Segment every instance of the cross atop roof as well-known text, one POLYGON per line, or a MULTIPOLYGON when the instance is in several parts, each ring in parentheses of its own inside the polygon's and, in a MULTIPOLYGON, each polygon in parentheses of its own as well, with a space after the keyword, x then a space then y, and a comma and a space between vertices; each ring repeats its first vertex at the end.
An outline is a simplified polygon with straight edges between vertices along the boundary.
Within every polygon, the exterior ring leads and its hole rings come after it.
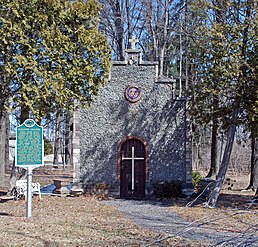
POLYGON ((131 49, 135 49, 136 47, 136 43, 140 42, 139 41, 135 36, 132 36, 131 40, 130 38, 129 41, 131 44, 131 49))

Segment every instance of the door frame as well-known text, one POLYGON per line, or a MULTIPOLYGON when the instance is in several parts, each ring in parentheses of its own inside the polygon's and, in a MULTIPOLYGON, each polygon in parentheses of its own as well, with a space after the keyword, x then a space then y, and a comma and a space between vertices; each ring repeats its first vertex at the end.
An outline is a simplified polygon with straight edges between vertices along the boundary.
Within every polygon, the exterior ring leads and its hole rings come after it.
MULTIPOLYGON (((117 171, 117 175, 119 182, 120 185, 121 183, 121 166, 122 160, 121 151, 123 144, 127 141, 131 139, 135 139, 139 141, 144 145, 145 149, 145 182, 145 186, 148 179, 148 175, 149 171, 148 162, 149 155, 148 148, 148 144, 143 138, 135 136, 129 136, 124 138, 119 142, 118 149, 118 156, 117 171)), ((120 194, 120 190, 119 188, 119 192, 120 194)))

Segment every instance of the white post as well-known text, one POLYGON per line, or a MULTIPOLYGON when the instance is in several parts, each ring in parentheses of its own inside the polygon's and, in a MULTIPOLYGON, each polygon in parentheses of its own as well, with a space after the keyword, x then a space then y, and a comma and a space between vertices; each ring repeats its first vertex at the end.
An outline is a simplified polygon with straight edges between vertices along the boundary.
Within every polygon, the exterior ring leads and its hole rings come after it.
POLYGON ((26 216, 29 217, 27 218, 32 217, 32 167, 28 166, 27 169, 27 194, 26 211, 26 216))

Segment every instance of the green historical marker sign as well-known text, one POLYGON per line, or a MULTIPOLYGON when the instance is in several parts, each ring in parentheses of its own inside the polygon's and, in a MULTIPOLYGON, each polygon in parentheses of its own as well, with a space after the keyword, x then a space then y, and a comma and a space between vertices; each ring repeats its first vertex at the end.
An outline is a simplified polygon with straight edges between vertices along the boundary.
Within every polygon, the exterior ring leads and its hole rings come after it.
POLYGON ((44 165, 44 150, 43 133, 43 129, 42 127, 37 125, 34 120, 28 119, 23 123, 23 124, 17 127, 16 134, 16 156, 15 163, 16 161, 16 166, 26 167, 33 166, 39 166, 44 165))

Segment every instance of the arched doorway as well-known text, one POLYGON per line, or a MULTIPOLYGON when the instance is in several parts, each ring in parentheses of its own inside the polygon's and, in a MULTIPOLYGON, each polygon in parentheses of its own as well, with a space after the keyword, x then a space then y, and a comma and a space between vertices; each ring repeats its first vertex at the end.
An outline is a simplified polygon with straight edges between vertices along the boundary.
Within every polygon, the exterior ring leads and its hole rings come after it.
POLYGON ((146 148, 143 142, 138 139, 134 138, 130 138, 123 142, 120 149, 119 159, 120 167, 120 198, 141 198, 145 197, 145 193, 146 171, 146 148))

